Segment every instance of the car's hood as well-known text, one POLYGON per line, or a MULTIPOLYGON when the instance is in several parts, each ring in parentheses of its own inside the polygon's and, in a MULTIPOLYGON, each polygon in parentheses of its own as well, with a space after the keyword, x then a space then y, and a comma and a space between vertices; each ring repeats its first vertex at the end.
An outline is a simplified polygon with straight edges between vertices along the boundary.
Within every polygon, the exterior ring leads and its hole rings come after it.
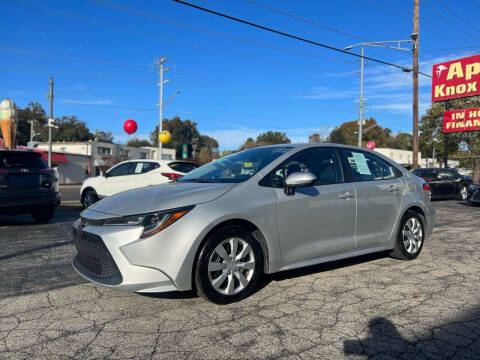
POLYGON ((193 205, 206 202, 212 201, 221 196, 231 189, 236 184, 206 183, 173 182, 130 190, 108 197, 88 208, 85 213, 91 210, 113 215, 122 216, 153 212, 193 205))

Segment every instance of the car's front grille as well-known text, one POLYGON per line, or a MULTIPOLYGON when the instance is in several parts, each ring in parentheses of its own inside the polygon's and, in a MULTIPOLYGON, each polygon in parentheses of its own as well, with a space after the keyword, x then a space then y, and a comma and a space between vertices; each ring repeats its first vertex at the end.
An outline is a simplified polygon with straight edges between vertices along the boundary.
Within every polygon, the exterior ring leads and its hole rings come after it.
POLYGON ((120 272, 111 255, 100 236, 80 230, 74 228, 74 243, 78 253, 74 259, 74 263, 78 270, 93 278, 95 280, 99 282, 111 285, 115 285, 122 282, 122 277, 120 272))
POLYGON ((475 201, 480 201, 480 190, 478 190, 472 195, 471 199, 475 201))

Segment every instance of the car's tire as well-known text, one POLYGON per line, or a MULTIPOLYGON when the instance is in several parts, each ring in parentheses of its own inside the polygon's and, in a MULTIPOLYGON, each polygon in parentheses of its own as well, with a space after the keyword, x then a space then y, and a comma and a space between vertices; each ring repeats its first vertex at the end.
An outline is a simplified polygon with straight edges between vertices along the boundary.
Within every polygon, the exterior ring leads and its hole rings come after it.
POLYGON ((97 202, 99 199, 97 193, 92 189, 87 189, 82 193, 81 202, 83 206, 85 209, 97 202))
POLYGON ((419 255, 423 247, 425 236, 425 227, 423 218, 416 211, 408 210, 403 216, 399 225, 395 247, 390 253, 389 255, 394 258, 404 260, 413 260, 419 255))
POLYGON ((44 223, 50 221, 54 214, 56 206, 52 205, 48 205, 48 206, 38 208, 34 210, 31 214, 35 221, 39 223, 44 223))
POLYGON ((468 196, 468 189, 466 185, 461 185, 461 186, 456 196, 457 201, 458 200, 463 200, 461 201, 467 200, 468 196))
POLYGON ((254 291, 263 270, 263 257, 261 247, 252 235, 251 231, 237 225, 228 225, 214 232, 207 240, 203 246, 197 258, 194 276, 195 285, 198 295, 217 304, 225 304, 235 302, 245 298, 254 291))

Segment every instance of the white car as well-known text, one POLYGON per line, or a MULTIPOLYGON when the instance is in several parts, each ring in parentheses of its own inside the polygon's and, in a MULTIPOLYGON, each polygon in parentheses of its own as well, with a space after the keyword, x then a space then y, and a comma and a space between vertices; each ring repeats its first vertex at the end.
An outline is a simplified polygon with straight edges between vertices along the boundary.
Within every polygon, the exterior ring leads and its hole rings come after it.
POLYGON ((191 162, 184 161, 152 160, 145 160, 132 160, 121 162, 108 170, 100 176, 88 178, 84 181, 80 190, 80 198, 83 205, 86 208, 103 198, 124 191, 137 188, 164 183, 174 180, 197 168, 197 165, 191 162))

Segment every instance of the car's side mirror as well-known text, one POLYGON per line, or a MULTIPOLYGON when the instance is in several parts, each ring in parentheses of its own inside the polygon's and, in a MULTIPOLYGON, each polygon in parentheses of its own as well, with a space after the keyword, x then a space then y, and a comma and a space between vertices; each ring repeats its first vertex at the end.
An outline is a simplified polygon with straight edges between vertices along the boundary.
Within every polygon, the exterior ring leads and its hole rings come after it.
POLYGON ((102 173, 102 176, 106 178, 110 177, 108 176, 110 175, 106 172, 102 173))
POLYGON ((285 181, 285 188, 284 190, 286 195, 295 195, 295 189, 299 187, 305 187, 312 186, 317 179, 317 178, 313 173, 309 172, 295 172, 290 174, 285 181))

